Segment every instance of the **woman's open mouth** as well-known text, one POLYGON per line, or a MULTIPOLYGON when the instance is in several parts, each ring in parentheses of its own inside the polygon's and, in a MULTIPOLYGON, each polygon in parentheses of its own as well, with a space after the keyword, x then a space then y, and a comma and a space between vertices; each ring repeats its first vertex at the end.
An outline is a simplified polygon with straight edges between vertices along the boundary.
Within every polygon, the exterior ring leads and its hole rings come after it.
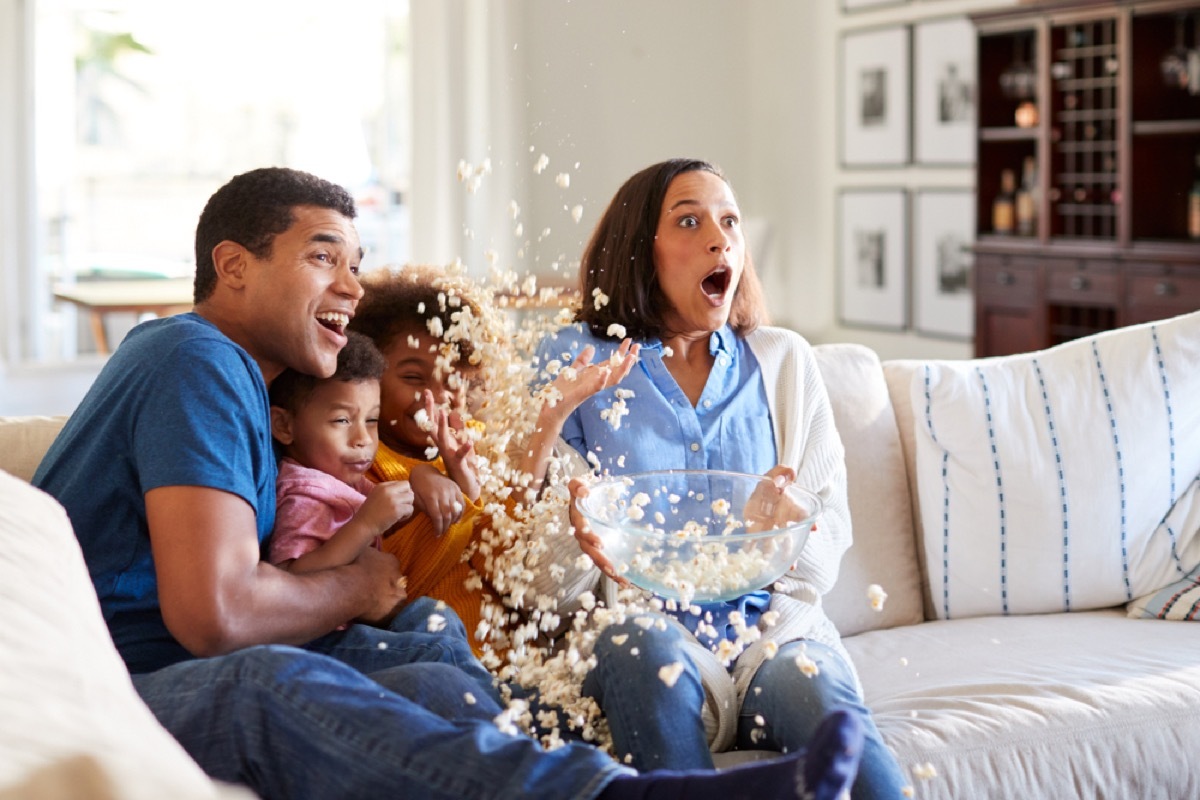
POLYGON ((710 300, 719 301, 723 299, 730 285, 732 274, 727 266, 721 265, 705 276, 701 284, 702 291, 710 300))

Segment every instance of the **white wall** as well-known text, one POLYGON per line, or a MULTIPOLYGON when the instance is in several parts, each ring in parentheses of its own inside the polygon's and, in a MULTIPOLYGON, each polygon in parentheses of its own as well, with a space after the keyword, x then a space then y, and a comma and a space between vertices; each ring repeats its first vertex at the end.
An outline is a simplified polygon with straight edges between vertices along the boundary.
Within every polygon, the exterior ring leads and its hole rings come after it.
MULTIPOLYGON (((511 126, 506 143, 490 147, 496 170, 491 197, 466 199, 467 208, 480 203, 506 207, 511 198, 519 201, 524 236, 515 238, 511 218, 485 230, 472 229, 473 241, 418 240, 418 259, 442 260, 459 251, 480 251, 480 238, 502 253, 505 265, 568 281, 593 224, 618 185, 640 167, 673 156, 699 157, 721 164, 735 186, 745 216, 769 222, 770 242, 762 266, 775 321, 798 329, 814 341, 858 341, 873 347, 884 357, 968 357, 971 343, 842 327, 836 321, 834 200, 841 186, 897 186, 906 189, 974 186, 971 168, 932 169, 913 166, 882 171, 842 170, 838 165, 837 75, 839 38, 846 30, 907 23, 1009 4, 1016 0, 922 0, 851 14, 841 13, 839 0, 653 0, 512 0, 489 10, 491 27, 483 49, 495 59, 486 104, 503 103, 511 126), (542 152, 551 160, 545 173, 535 176, 532 165, 542 152), (575 225, 567 210, 576 203, 584 206, 583 220, 575 225), (568 190, 554 184, 555 173, 571 172, 568 190), (536 237, 548 226, 551 234, 539 244, 536 237)), ((459 154, 471 161, 481 157, 480 143, 493 142, 500 129, 478 119, 476 150, 459 154)), ((414 38, 419 42, 422 5, 444 6, 445 0, 414 0, 414 38)), ((413 68, 419 85, 423 71, 420 57, 413 68)), ((416 213, 421 213, 421 191, 415 190, 416 213)), ((416 129, 425 125, 418 101, 416 129)), ((473 0, 451 0, 468 10, 473 0)))

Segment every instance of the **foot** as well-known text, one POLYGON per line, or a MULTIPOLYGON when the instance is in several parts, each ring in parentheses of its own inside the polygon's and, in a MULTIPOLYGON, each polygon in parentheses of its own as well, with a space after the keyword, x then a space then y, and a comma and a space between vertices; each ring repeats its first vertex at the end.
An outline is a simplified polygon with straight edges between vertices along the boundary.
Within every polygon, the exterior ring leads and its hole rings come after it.
POLYGON ((805 757, 800 761, 797 777, 797 795, 805 800, 836 800, 849 790, 855 779, 862 754, 865 734, 862 722, 857 715, 840 710, 832 712, 825 717, 808 744, 805 757))

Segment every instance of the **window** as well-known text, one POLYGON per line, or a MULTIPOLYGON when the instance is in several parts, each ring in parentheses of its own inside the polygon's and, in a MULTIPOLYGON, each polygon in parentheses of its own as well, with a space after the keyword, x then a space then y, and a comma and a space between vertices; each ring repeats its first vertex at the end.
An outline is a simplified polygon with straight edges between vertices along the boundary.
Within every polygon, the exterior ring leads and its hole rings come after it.
MULTIPOLYGON (((36 0, 34 7, 35 186, 37 206, 34 285, 45 289, 42 324, 36 326, 37 346, 24 349, 41 360, 69 359, 95 349, 94 339, 71 305, 52 302, 52 287, 61 283, 191 275, 194 225, 207 197, 233 174, 261 166, 282 165, 304 169, 348 187, 359 201, 358 225, 370 267, 409 259, 408 197, 411 175, 410 75, 408 3, 395 0, 362 0, 333 7, 317 0, 212 2, 181 9, 177 4, 114 0, 36 0)), ((117 342, 124 331, 108 331, 108 339, 117 342)), ((110 317, 108 326, 135 323, 110 317)))

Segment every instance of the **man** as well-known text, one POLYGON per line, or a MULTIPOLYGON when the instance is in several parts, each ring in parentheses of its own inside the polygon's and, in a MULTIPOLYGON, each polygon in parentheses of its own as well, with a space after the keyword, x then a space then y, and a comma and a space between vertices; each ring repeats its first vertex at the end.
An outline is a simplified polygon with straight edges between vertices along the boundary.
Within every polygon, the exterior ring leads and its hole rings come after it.
MULTIPOLYGON (((347 566, 294 576, 261 560, 262 547, 273 526, 276 470, 269 425, 268 386, 285 368, 330 377, 361 292, 356 276, 361 259, 353 199, 341 188, 296 170, 266 168, 238 175, 211 197, 196 227, 195 311, 138 325, 121 344, 44 459, 33 481, 64 504, 80 541, 107 623, 141 698, 212 777, 248 785, 265 797, 567 797, 734 796, 734 789, 767 795, 791 789, 799 760, 795 756, 723 773, 651 773, 637 777, 588 745, 573 744, 548 754, 532 739, 503 734, 490 722, 500 711, 488 675, 471 655, 462 626, 447 610, 448 628, 434 635, 425 623, 433 606, 421 599, 394 613, 405 597, 395 558, 371 549, 347 566), (335 631, 348 618, 379 624, 394 616, 386 629, 360 623, 335 631)), ((823 751, 814 743, 805 774, 811 786, 855 761, 841 729, 831 730, 823 751)))

